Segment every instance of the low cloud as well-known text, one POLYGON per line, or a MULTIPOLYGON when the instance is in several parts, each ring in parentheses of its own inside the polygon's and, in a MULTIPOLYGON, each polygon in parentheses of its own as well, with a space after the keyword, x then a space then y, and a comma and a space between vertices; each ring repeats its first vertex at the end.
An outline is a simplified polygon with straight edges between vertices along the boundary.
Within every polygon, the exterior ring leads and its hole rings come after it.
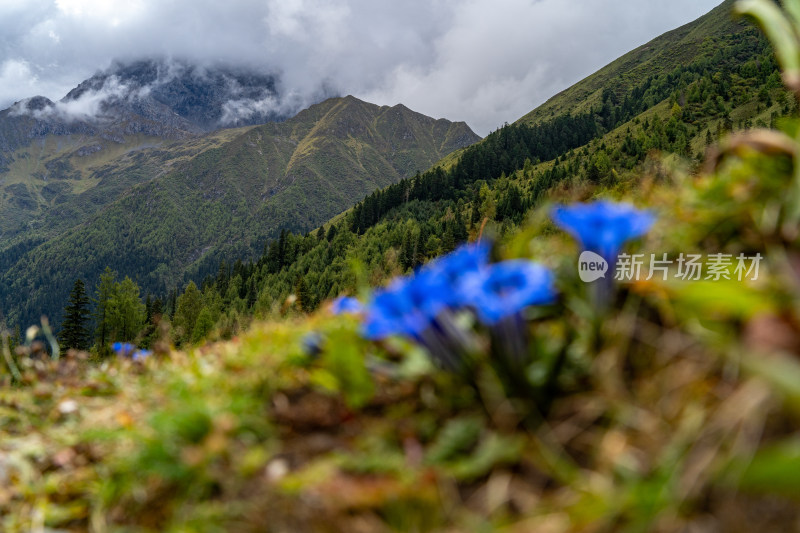
POLYGON ((255 73, 240 69, 198 67, 183 61, 162 58, 153 60, 121 64, 117 63, 106 71, 96 74, 55 103, 45 98, 25 98, 10 107, 11 116, 27 115, 41 120, 54 119, 67 122, 80 121, 91 122, 113 120, 118 117, 117 109, 160 113, 159 105, 166 105, 165 111, 174 106, 181 107, 189 120, 200 120, 204 126, 237 126, 278 117, 291 116, 310 103, 307 96, 294 91, 280 95, 275 88, 275 79, 272 75, 255 73), (188 92, 195 101, 188 103, 182 100, 188 92))
POLYGON ((244 123, 254 116, 263 115, 283 115, 295 111, 294 106, 288 105, 283 100, 271 95, 269 95, 260 100, 248 99, 233 99, 224 103, 222 107, 222 116, 219 122, 224 126, 229 126, 244 123))
MULTIPOLYGON (((719 0, 576 0, 567 3, 562 0, 411 0, 401 3, 384 0, 233 0, 225 3, 214 0, 133 0, 123 3, 94 0, 32 0, 22 3, 0 2, 0 109, 38 93, 56 101, 83 80, 117 60, 128 61, 150 57, 172 57, 208 65, 223 64, 280 73, 280 93, 291 98, 261 97, 232 98, 225 106, 223 116, 232 123, 256 113, 310 103, 324 93, 352 94, 379 104, 393 105, 399 103, 432 116, 466 121, 481 135, 526 113, 538 104, 627 51, 672 28, 696 18, 715 6, 719 0)), ((74 116, 103 110, 101 90, 61 110, 74 116)), ((117 88, 107 87, 111 97, 117 88)))
POLYGON ((9 109, 12 116, 26 114, 38 119, 44 120, 53 118, 68 122, 77 121, 97 121, 112 117, 108 112, 109 107, 118 102, 144 97, 149 91, 149 87, 132 91, 115 76, 110 76, 98 89, 88 89, 75 98, 65 99, 46 105, 37 101, 37 106, 32 106, 30 97, 16 103, 9 109))
POLYGON ((121 83, 117 77, 112 76, 97 90, 88 90, 75 99, 58 101, 53 107, 53 112, 69 119, 77 119, 90 120, 99 118, 103 118, 103 112, 107 106, 117 100, 121 100, 130 97, 127 86, 121 83))

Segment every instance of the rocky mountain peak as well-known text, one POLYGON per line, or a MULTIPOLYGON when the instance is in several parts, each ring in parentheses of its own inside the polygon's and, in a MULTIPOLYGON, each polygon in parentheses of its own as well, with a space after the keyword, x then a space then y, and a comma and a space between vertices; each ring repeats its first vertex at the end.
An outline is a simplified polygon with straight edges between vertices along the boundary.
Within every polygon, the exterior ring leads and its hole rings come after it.
POLYGON ((62 102, 66 105, 84 101, 99 101, 104 115, 111 111, 129 111, 157 121, 168 116, 180 117, 193 130, 207 131, 221 127, 240 126, 283 120, 297 111, 277 90, 277 75, 250 69, 222 66, 201 66, 178 60, 148 59, 125 63, 119 62, 87 79, 66 95, 62 102))

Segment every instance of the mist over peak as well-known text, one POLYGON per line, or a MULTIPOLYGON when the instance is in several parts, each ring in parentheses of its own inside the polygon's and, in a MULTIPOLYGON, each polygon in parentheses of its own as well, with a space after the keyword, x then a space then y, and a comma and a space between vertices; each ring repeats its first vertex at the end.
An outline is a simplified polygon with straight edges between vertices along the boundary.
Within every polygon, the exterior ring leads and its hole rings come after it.
POLYGON ((207 131, 224 127, 243 126, 283 120, 292 116, 305 107, 336 94, 324 87, 310 95, 283 88, 278 73, 256 68, 215 63, 201 64, 182 59, 158 58, 127 61, 114 61, 110 67, 95 74, 71 90, 57 103, 40 97, 18 101, 10 110, 11 116, 28 115, 40 120, 79 121, 94 123, 112 123, 122 117, 133 114, 158 122, 172 122, 182 129, 193 132, 207 131))

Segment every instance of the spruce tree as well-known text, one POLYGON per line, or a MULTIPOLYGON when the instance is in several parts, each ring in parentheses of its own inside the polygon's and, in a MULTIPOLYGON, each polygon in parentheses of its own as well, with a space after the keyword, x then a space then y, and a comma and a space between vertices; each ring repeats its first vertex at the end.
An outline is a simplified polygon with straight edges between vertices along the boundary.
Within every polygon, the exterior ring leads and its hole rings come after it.
POLYGON ((413 265, 415 252, 414 248, 415 240, 413 233, 409 228, 404 233, 402 239, 399 257, 399 261, 400 265, 404 271, 408 269, 413 265))
POLYGON ((114 283, 110 299, 107 305, 106 316, 112 341, 133 341, 145 324, 146 316, 145 305, 140 301, 139 287, 130 277, 126 276, 123 281, 114 283))
POLYGON ((19 324, 17 324, 14 331, 9 340, 10 342, 9 349, 13 354, 16 347, 22 345, 22 337, 20 328, 19 324))
POLYGON ((78 278, 74 283, 68 302, 64 309, 64 321, 62 325, 61 339, 61 346, 64 350, 72 348, 82 350, 87 349, 89 337, 88 322, 90 314, 89 305, 90 300, 86 294, 84 282, 78 278))
POLYGON ((116 276, 116 272, 107 267, 100 276, 100 279, 95 292, 95 317, 97 322, 96 337, 98 343, 99 351, 102 353, 106 352, 107 345, 110 341, 110 310, 116 276))
POLYGON ((294 287, 297 300, 297 304, 301 311, 306 312, 311 312, 314 308, 314 303, 309 290, 302 275, 298 276, 298 277, 294 287))
POLYGON ((191 341, 196 344, 204 340, 213 328, 214 324, 213 318, 208 307, 204 306, 198 315, 192 334, 191 341))
POLYGON ((174 319, 174 324, 176 329, 179 333, 178 341, 191 341, 196 321, 203 306, 202 294, 192 280, 186 287, 183 294, 177 300, 176 309, 174 319))
POLYGON ((255 280, 251 278, 251 282, 249 283, 249 287, 247 295, 247 305, 248 309, 252 309, 257 301, 257 292, 255 280))
MULTIPOLYGON (((456 242, 453 225, 450 221, 446 221, 444 225, 444 230, 443 235, 441 241, 441 251, 444 253, 449 253, 455 248, 456 242)), ((430 252, 435 253, 434 250, 430 252)))
POLYGON ((326 240, 329 242, 333 241, 337 233, 337 226, 333 224, 329 227, 329 228, 326 235, 326 240))
POLYGON ((161 298, 157 298, 152 302, 151 309, 151 323, 155 324, 161 319, 163 312, 163 304, 161 298))

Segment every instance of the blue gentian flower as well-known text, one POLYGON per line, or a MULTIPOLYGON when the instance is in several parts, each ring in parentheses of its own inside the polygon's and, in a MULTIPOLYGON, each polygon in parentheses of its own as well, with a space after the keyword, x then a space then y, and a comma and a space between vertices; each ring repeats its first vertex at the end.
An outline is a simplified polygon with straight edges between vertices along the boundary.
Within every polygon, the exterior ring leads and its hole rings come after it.
POLYGON ((396 280, 386 288, 375 292, 372 300, 366 307, 363 334, 367 339, 378 340, 393 335, 402 335, 412 339, 426 348, 434 359, 445 368, 452 371, 461 371, 469 365, 469 359, 474 351, 475 340, 458 325, 451 311, 462 308, 469 303, 460 289, 464 277, 484 271, 488 264, 489 246, 485 242, 461 246, 449 254, 432 261, 417 271, 414 275, 396 280))
POLYGON ((331 311, 334 315, 345 314, 357 314, 363 312, 363 305, 356 298, 344 296, 340 296, 331 303, 331 311))
POLYGON ((483 271, 466 275, 460 287, 464 300, 469 302, 476 312, 480 320, 488 325, 492 325, 504 318, 518 313, 523 309, 531 305, 551 304, 555 299, 557 294, 554 283, 554 274, 544 266, 525 260, 509 260, 487 266, 483 271))
POLYGON ((426 320, 423 314, 418 310, 414 308, 404 291, 407 282, 397 280, 388 287, 376 291, 366 309, 363 331, 365 338, 373 340, 379 340, 395 334, 408 334, 412 335, 424 328, 426 320))
POLYGON ((133 353, 132 358, 135 361, 142 361, 152 356, 153 352, 149 350, 145 350, 139 349, 141 350, 137 350, 133 353))
POLYGON ((130 343, 114 342, 112 346, 113 351, 119 356, 125 357, 126 356, 130 356, 135 351, 136 347, 130 343))
POLYGON ((459 288, 462 278, 467 274, 476 272, 486 267, 488 263, 490 246, 484 242, 463 244, 450 253, 431 261, 423 267, 422 271, 436 279, 438 283, 444 284, 448 289, 439 295, 449 307, 456 308, 464 305, 459 288))
POLYGON ((445 306, 449 291, 442 279, 426 270, 421 270, 413 276, 397 279, 384 289, 376 291, 371 302, 367 307, 363 332, 365 337, 372 340, 377 340, 396 334, 417 338, 421 332, 429 326, 436 316, 445 306))
POLYGON ((321 334, 317 332, 310 332, 301 339, 301 345, 304 353, 313 358, 319 356, 322 352, 322 348, 323 338, 321 334))
POLYGON ((465 366, 470 347, 469 336, 453 323, 449 309, 457 290, 438 269, 426 268, 419 270, 414 276, 397 279, 385 289, 376 291, 366 310, 362 333, 364 337, 373 340, 379 340, 392 335, 402 335, 410 338, 426 348, 434 359, 445 368, 451 371, 458 371, 465 366))
POLYGON ((639 210, 627 203, 618 203, 602 200, 591 203, 581 203, 554 208, 551 213, 552 218, 558 226, 572 235, 585 249, 599 254, 607 260, 613 262, 625 242, 645 234, 655 221, 655 216, 647 211, 639 210))

